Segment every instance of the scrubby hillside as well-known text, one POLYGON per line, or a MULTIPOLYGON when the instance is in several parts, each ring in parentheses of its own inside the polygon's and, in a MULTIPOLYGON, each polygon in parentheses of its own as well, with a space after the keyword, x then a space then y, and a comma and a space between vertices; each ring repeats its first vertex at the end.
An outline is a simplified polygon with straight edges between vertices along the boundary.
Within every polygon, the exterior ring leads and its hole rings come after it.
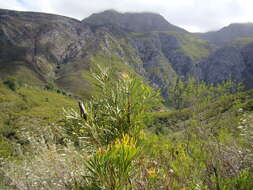
MULTIPOLYGON (((49 131, 47 131, 52 124, 53 123, 59 121, 63 118, 62 114, 64 106, 66 109, 75 108, 76 106, 76 101, 69 97, 58 92, 49 90, 43 90, 35 87, 27 86, 22 86, 17 89, 11 88, 10 84, 5 85, 1 83, 0 88, 0 103, 1 107, 0 114, 0 120, 1 140, 5 139, 9 144, 12 148, 9 152, 2 151, 3 154, 0 156, 5 156, 14 154, 15 156, 15 151, 18 149, 17 144, 26 145, 27 139, 26 133, 31 134, 38 136, 42 136, 49 131)), ((4 150, 7 147, 1 146, 4 150)))
POLYGON ((97 81, 99 93, 84 104, 86 117, 81 117, 76 102, 71 98, 56 91, 43 90, 29 86, 18 87, 6 82, 0 86, 0 100, 1 138, 1 189, 53 189, 57 190, 106 189, 120 190, 127 189, 211 189, 225 189, 252 190, 252 131, 253 95, 252 91, 243 92, 230 81, 219 86, 209 86, 192 79, 190 83, 184 84, 180 81, 172 90, 174 107, 166 108, 162 105, 159 94, 139 79, 127 72, 118 73, 107 69, 98 68, 98 72, 93 74, 93 80, 97 81))

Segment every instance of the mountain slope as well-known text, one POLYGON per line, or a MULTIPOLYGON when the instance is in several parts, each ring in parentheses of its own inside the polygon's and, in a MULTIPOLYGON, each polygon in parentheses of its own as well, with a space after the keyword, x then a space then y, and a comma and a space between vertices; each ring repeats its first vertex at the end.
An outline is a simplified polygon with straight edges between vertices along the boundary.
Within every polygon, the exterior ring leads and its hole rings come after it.
POLYGON ((209 83, 219 83, 225 80, 232 80, 236 82, 242 82, 248 90, 249 89, 253 88, 252 84, 253 78, 252 79, 253 69, 252 71, 253 63, 253 57, 251 56, 253 53, 253 42, 243 46, 236 46, 232 43, 231 43, 221 48, 220 48, 212 54, 206 59, 201 61, 201 63, 194 69, 199 71, 199 73, 195 74, 196 77, 209 83))
POLYGON ((197 34, 197 36, 201 37, 201 38, 219 46, 221 46, 228 42, 235 39, 239 37, 253 37, 253 23, 235 23, 216 31, 215 31, 204 33, 197 34))
POLYGON ((1 10, 0 16, 2 21, 0 24, 0 66, 1 78, 3 79, 9 76, 14 76, 25 83, 43 86, 48 83, 53 83, 66 90, 74 93, 83 95, 88 97, 92 95, 94 90, 89 70, 96 64, 102 64, 115 67, 118 72, 123 71, 128 71, 136 75, 140 75, 155 87, 164 89, 162 94, 166 95, 168 85, 178 76, 187 76, 195 63, 209 55, 210 48, 208 44, 202 40, 197 38, 180 28, 170 24, 161 15, 150 13, 127 13, 123 14, 113 11, 107 11, 93 15, 81 22, 77 20, 65 17, 40 13, 21 12, 1 10))
POLYGON ((155 13, 120 13, 116 11, 112 10, 107 10, 109 11, 100 12, 102 13, 93 14, 89 17, 83 20, 82 22, 91 24, 96 25, 115 25, 125 30, 125 31, 134 32, 141 32, 162 31, 169 31, 182 32, 186 33, 187 31, 181 28, 171 24, 160 15, 155 13))
POLYGON ((199 37, 169 23, 160 15, 152 13, 121 13, 114 11, 107 11, 93 15, 81 21, 61 16, 39 13, 0 10, 0 79, 4 80, 11 76, 22 82, 42 87, 52 84, 69 92, 86 97, 90 97, 97 91, 90 72, 96 65, 111 66, 118 72, 126 71, 138 76, 156 88, 160 88, 164 97, 168 97, 168 87, 178 77, 185 79, 192 76, 209 83, 232 79, 239 82, 244 82, 248 89, 252 87, 252 62, 250 45, 253 41, 253 37, 244 37, 251 34, 251 24, 243 25, 243 29, 237 30, 239 25, 232 25, 215 33, 215 38, 206 38, 211 33, 201 34, 199 37), (210 40, 208 42, 200 38, 210 40))
POLYGON ((103 48, 102 45, 106 37, 106 32, 103 28, 98 31, 91 31, 90 27, 77 20, 60 16, 40 13, 19 12, 11 11, 1 10, 0 37, 0 70, 2 79, 8 76, 14 76, 26 83, 43 86, 49 82, 52 82, 69 91, 79 94, 90 95, 91 87, 87 71, 90 69, 91 59, 95 55, 103 48))
MULTIPOLYGON (((1 69, 4 69, 8 73, 16 74, 15 71, 20 69, 19 67, 29 70, 30 74, 37 78, 42 82, 47 82, 64 77, 64 70, 67 66, 69 62, 75 63, 81 61, 80 58, 85 62, 85 56, 83 49, 83 45, 88 46, 88 43, 94 38, 88 27, 82 25, 79 21, 72 19, 60 16, 36 13, 28 13, 8 11, 1 11, 0 15, 2 20, 0 29, 1 33, 1 69), (16 58, 8 60, 12 54, 18 54, 16 58)), ((72 72, 69 68, 68 73, 72 72)))

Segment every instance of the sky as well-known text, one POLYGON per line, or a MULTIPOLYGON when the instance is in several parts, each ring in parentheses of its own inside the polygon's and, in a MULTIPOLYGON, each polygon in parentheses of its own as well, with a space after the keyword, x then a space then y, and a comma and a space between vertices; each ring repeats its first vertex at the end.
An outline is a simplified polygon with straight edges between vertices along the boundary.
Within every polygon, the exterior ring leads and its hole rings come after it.
POLYGON ((109 9, 114 9, 121 12, 153 12, 161 14, 163 16, 171 23, 181 27, 191 32, 203 32, 217 30, 231 23, 246 22, 253 22, 253 0, 0 0, 0 8, 23 11, 32 11, 49 13, 58 14, 75 18, 81 20, 87 17, 93 13, 101 12, 101 11, 109 9))

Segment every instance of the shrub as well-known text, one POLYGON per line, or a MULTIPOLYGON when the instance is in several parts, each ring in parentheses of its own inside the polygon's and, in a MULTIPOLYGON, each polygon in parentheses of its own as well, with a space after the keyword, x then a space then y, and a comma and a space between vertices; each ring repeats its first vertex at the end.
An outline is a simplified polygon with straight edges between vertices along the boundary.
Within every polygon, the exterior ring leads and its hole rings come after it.
POLYGON ((87 120, 82 119, 75 111, 67 111, 66 116, 65 127, 69 135, 73 134, 72 136, 77 140, 82 139, 88 145, 96 146, 98 147, 109 144, 118 138, 121 138, 123 134, 128 134, 133 137, 138 137, 140 130, 144 127, 144 123, 148 118, 147 112, 151 110, 153 106, 158 104, 159 100, 159 93, 152 90, 152 88, 144 84, 139 80, 130 76, 126 73, 120 73, 116 79, 109 70, 100 68, 99 74, 94 74, 94 76, 97 80, 101 92, 97 97, 93 97, 93 99, 84 105, 88 116, 87 120))
POLYGON ((223 180, 221 186, 221 190, 252 190, 253 186, 253 176, 250 172, 249 169, 244 169, 236 176, 223 180))
POLYGON ((179 109, 180 109, 193 106, 197 104, 202 104, 206 102, 214 101, 220 98, 221 97, 233 94, 239 92, 243 90, 243 86, 240 84, 236 84, 229 80, 230 81, 225 81, 220 84, 206 84, 206 83, 202 81, 198 81, 194 78, 190 77, 186 82, 184 82, 178 78, 175 83, 171 86, 169 88, 170 97, 169 101, 174 108, 179 109))
POLYGON ((8 141, 3 138, 5 137, 0 136, 0 159, 6 158, 10 157, 13 153, 13 147, 8 141))
POLYGON ((98 67, 98 72, 93 75, 101 92, 84 105, 87 112, 87 119, 82 118, 76 111, 72 110, 66 111, 65 129, 71 140, 78 144, 82 143, 93 155, 86 163, 89 173, 83 178, 88 182, 88 186, 84 189, 106 189, 117 190, 133 188, 134 182, 134 177, 137 171, 135 167, 136 160, 139 150, 136 144, 140 139, 140 134, 145 125, 145 121, 148 121, 149 115, 147 113, 160 103, 159 92, 152 91, 152 88, 125 72, 116 74, 109 70, 98 67))
POLYGON ((20 86, 20 85, 17 80, 16 78, 10 78, 6 79, 3 83, 5 85, 10 89, 14 91, 16 91, 20 86))
POLYGON ((46 91, 47 90, 56 91, 57 88, 54 83, 50 82, 45 86, 46 91))
POLYGON ((51 150, 45 150, 39 153, 39 154, 23 156, 16 160, 8 161, 5 164, 2 169, 4 177, 10 181, 7 189, 11 189, 11 187, 16 187, 12 189, 33 190, 39 190, 43 189, 52 190, 65 190, 74 189, 82 185, 81 176, 84 175, 84 171, 83 158, 81 154, 69 147, 63 150, 59 151, 51 147, 51 150))
POLYGON ((116 190, 129 189, 131 186, 131 182, 136 174, 134 168, 134 161, 138 154, 139 150, 136 145, 136 141, 132 138, 127 135, 123 135, 122 139, 117 139, 114 144, 109 145, 106 149, 101 148, 95 153, 91 159, 87 161, 87 165, 89 173, 89 179, 91 180, 92 186, 95 186, 100 189, 116 190))

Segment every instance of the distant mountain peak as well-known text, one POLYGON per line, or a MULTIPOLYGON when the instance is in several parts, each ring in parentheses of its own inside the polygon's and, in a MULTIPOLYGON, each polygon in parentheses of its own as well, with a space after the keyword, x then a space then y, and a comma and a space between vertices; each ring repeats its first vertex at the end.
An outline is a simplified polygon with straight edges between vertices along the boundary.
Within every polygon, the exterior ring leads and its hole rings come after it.
POLYGON ((108 13, 115 14, 122 14, 120 12, 114 9, 109 9, 105 10, 99 13, 93 13, 95 14, 106 13, 110 14, 108 13))
POLYGON ((244 23, 232 23, 227 26, 228 27, 232 27, 245 26, 253 26, 253 23, 251 22, 246 22, 244 23))
POLYGON ((236 38, 243 37, 253 37, 253 23, 249 22, 247 23, 233 23, 225 27, 224 27, 217 31, 215 31, 199 34, 197 35, 203 39, 208 41, 219 46, 222 46, 228 42, 229 42, 236 39, 236 38))
POLYGON ((83 22, 96 25, 114 25, 127 30, 127 31, 138 32, 164 31, 166 31, 187 32, 187 31, 181 28, 171 24, 161 15, 157 13, 147 12, 140 12, 138 13, 134 12, 130 12, 122 13, 112 9, 113 10, 107 10, 99 13, 93 14, 89 17, 83 20, 83 22))

